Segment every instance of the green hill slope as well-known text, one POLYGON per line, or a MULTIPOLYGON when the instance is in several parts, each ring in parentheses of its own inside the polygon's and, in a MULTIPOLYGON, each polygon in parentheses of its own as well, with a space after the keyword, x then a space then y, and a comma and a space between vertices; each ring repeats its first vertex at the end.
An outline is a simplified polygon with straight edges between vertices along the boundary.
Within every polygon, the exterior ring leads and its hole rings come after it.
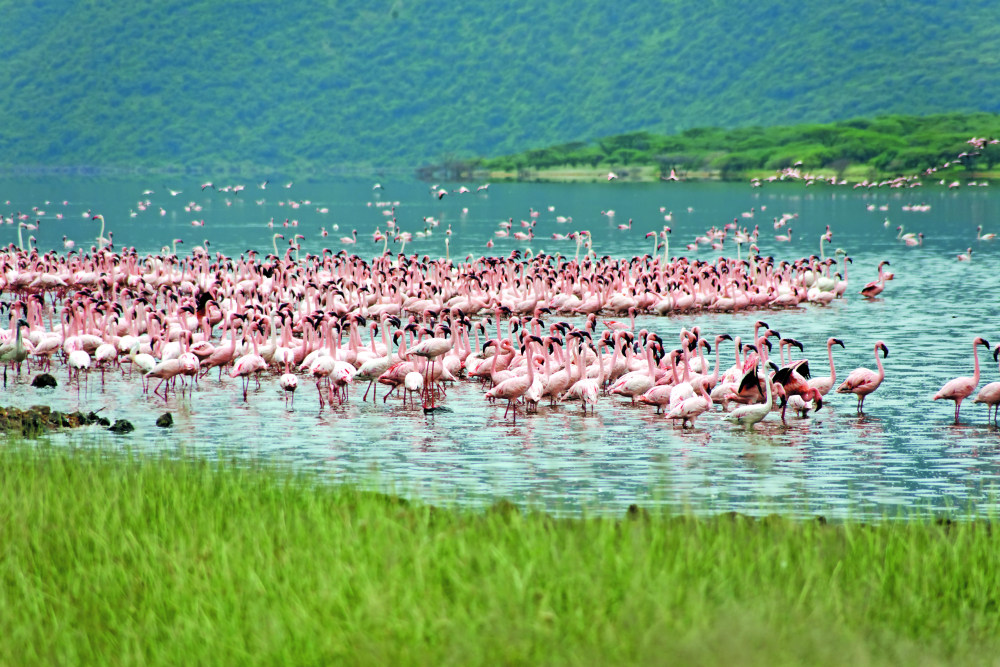
POLYGON ((1000 51, 995 3, 876 0, 812 3, 789 0, 731 3, 718 0, 531 2, 377 0, 366 2, 138 0, 128 3, 0 0, 0 165, 249 165, 283 167, 340 165, 413 166, 448 156, 504 155, 534 147, 640 130, 669 133, 704 124, 729 127, 826 121, 885 113, 1000 110, 1000 87, 995 85, 1000 51))
POLYGON ((494 172, 494 176, 563 180, 593 179, 604 176, 609 168, 653 166, 650 170, 621 172, 631 178, 655 178, 674 169, 700 177, 711 176, 743 178, 748 174, 781 170, 796 166, 841 177, 850 171, 855 180, 891 174, 914 174, 948 164, 953 172, 991 172, 1000 162, 1000 145, 989 142, 973 147, 968 142, 973 136, 990 139, 1000 136, 1000 114, 980 112, 911 116, 891 115, 829 123, 731 129, 693 128, 674 135, 659 135, 647 132, 628 133, 586 142, 573 142, 490 159, 469 161, 469 168, 494 172))

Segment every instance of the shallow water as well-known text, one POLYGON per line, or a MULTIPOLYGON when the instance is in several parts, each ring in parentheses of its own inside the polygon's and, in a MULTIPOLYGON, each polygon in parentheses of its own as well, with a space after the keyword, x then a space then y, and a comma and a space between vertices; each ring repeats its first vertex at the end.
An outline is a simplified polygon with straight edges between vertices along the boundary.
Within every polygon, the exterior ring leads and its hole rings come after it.
MULTIPOLYGON (((423 182, 383 182, 387 190, 373 194, 370 181, 272 183, 263 191, 248 182, 244 196, 201 193, 194 179, 103 180, 51 177, 0 180, 4 214, 40 207, 47 212, 35 234, 42 249, 61 248, 63 234, 78 242, 96 237, 100 226, 81 213, 104 213, 116 243, 151 253, 178 237, 189 247, 208 238, 212 249, 229 254, 270 247, 273 233, 303 234, 302 252, 318 253, 323 247, 369 255, 382 250, 370 240, 376 226, 386 229, 384 210, 367 202, 399 201, 395 214, 405 231, 422 231, 424 215, 442 221, 430 237, 408 244, 406 251, 443 257, 447 237, 452 258, 483 254, 500 220, 530 220, 529 208, 540 212, 532 243, 497 240, 491 253, 505 255, 515 248, 573 255, 575 243, 551 241, 550 234, 590 229, 597 253, 625 257, 652 251, 644 233, 671 226, 671 256, 713 224, 720 226, 755 206, 755 217, 739 224, 761 224, 760 251, 787 260, 819 252, 819 236, 830 224, 836 246, 854 258, 847 297, 828 306, 777 312, 637 318, 637 325, 674 341, 681 327, 700 325, 706 337, 727 333, 748 338, 756 318, 805 344, 814 375, 827 374, 825 341, 830 335, 844 339, 847 349, 834 348, 838 379, 860 365, 875 369, 873 343, 883 339, 889 348, 884 385, 866 401, 866 415, 858 417, 853 396, 829 395, 822 410, 808 419, 769 417, 752 434, 731 425, 717 411, 703 416, 694 429, 674 428, 647 408, 603 396, 594 416, 583 417, 577 404, 547 408, 513 422, 503 420, 504 407, 487 404, 478 385, 463 383, 448 392, 445 412, 427 416, 396 401, 361 402, 362 386, 345 405, 319 409, 314 386, 302 381, 293 409, 286 409, 274 375, 244 403, 236 380, 214 373, 190 395, 171 394, 168 400, 140 393, 138 382, 109 373, 105 387, 96 373, 81 393, 65 384, 65 368, 57 368, 60 388, 36 392, 22 379, 9 385, 4 403, 25 407, 40 403, 62 410, 104 408, 103 415, 134 421, 137 432, 115 439, 94 427, 55 436, 53 441, 89 443, 101 439, 159 449, 185 448, 213 455, 266 456, 324 470, 333 477, 370 478, 428 497, 480 504, 502 496, 568 511, 594 505, 616 511, 631 503, 682 505, 757 513, 793 507, 834 516, 894 513, 897 508, 967 506, 995 512, 994 481, 1000 471, 1000 433, 986 422, 986 408, 965 401, 960 426, 953 425, 953 403, 931 402, 931 395, 950 377, 972 374, 971 340, 978 334, 997 344, 997 242, 976 242, 976 225, 1000 233, 1000 195, 992 188, 875 190, 781 184, 754 190, 743 184, 494 184, 487 193, 433 198, 423 182), (896 275, 879 300, 868 302, 856 294, 885 258, 896 275), (923 247, 907 247, 895 240, 897 223, 927 235, 923 247), (145 188, 153 189, 151 210, 129 217, 145 188), (169 409, 176 423, 169 432, 155 428, 152 421, 169 409), (787 212, 800 216, 776 233, 770 219, 787 212), (357 228, 358 245, 342 246, 337 239, 357 228), (930 203, 928 212, 902 211, 903 204, 930 203), (974 252, 972 263, 955 261, 970 245, 974 252), (182 206, 193 199, 204 208, 185 213, 182 206), (791 244, 772 238, 793 228, 791 244), (869 204, 889 205, 889 211, 866 211, 869 204), (161 182, 185 192, 172 198, 161 182), (277 203, 310 200, 296 209, 277 203), (572 216, 572 223, 555 223, 556 215, 572 216), (285 218, 299 221, 298 227, 281 227, 285 218), (633 217, 632 231, 616 229, 633 217), (674 219, 664 223, 661 205, 674 219)), ((981 352, 983 384, 1000 379, 993 357, 981 352)), ((722 343, 723 370, 733 363, 733 344, 722 343)), ((4 225, 2 241, 17 243, 17 227, 4 225)), ((695 256, 710 260, 719 254, 703 248, 695 256)))

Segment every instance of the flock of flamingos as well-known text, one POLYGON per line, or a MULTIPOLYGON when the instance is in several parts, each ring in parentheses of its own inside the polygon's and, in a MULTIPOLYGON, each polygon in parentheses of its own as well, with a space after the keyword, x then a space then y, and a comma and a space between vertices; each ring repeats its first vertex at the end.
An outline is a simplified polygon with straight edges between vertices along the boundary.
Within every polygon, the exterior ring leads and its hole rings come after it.
MULTIPOLYGON (((551 255, 467 258, 464 262, 388 253, 367 261, 343 251, 295 258, 292 250, 260 257, 255 251, 238 258, 198 251, 182 258, 170 252, 145 256, 101 244, 90 252, 44 253, 12 247, 0 254, 0 277, 12 326, 0 334, 5 387, 8 367, 28 362, 49 370, 55 361, 65 364, 71 382, 117 370, 164 399, 170 390, 190 391, 215 370, 240 380, 244 401, 253 381, 259 388, 262 376, 275 377, 291 404, 300 381, 315 383, 319 403, 347 401, 351 390, 387 402, 392 397, 433 412, 455 382, 481 383, 485 400, 506 402, 505 419, 542 405, 578 401, 584 414, 602 400, 623 400, 646 405, 685 427, 718 404, 732 421, 750 428, 776 410, 783 421, 789 408, 803 415, 820 407, 830 391, 856 395, 858 412, 886 378, 882 361, 890 352, 882 340, 872 343, 875 369, 857 368, 838 384, 833 354, 838 339, 827 340, 829 374, 814 377, 808 360, 794 358, 803 346, 758 320, 745 337, 704 336, 697 326, 671 340, 635 327, 635 315, 795 307, 802 300, 824 303, 847 294, 847 256, 843 276, 831 272, 837 261, 815 256, 780 262, 757 254, 706 262, 657 254, 627 259, 599 258, 592 252, 572 258, 551 255)), ((981 381, 977 346, 990 344, 978 337, 973 343, 975 375, 951 380, 933 398, 954 400, 956 422, 962 401, 973 394, 981 381)), ((981 389, 973 400, 994 409, 1000 402, 1000 381, 981 389)), ((860 290, 865 297, 876 296, 891 277, 881 263, 878 279, 860 290)))
MULTIPOLYGON (((102 230, 90 252, 79 252, 64 238, 65 253, 10 246, 0 254, 0 290, 14 298, 0 305, 9 312, 10 329, 0 331, 0 355, 6 388, 9 367, 30 363, 47 370, 58 360, 78 386, 93 372, 119 371, 165 399, 169 390, 191 391, 216 369, 240 381, 244 401, 251 385, 274 375, 291 406, 300 381, 315 383, 319 404, 347 401, 352 387, 386 403, 391 397, 434 412, 454 382, 480 383, 486 400, 506 402, 505 419, 537 410, 539 405, 578 401, 584 415, 603 400, 623 400, 648 406, 684 428, 718 404, 731 421, 751 428, 776 411, 784 421, 789 408, 803 416, 820 407, 830 391, 857 396, 857 412, 883 382, 889 349, 882 341, 872 343, 875 369, 857 368, 838 384, 832 347, 844 344, 834 337, 827 340, 828 375, 814 377, 808 360, 794 358, 803 345, 757 321, 745 337, 703 336, 699 328, 681 329, 674 341, 635 327, 635 315, 790 308, 806 301, 824 305, 847 294, 849 257, 841 249, 826 259, 823 243, 833 242, 829 228, 820 237, 820 255, 779 262, 757 251, 758 226, 751 232, 734 221, 695 240, 719 250, 731 231, 738 255, 709 262, 669 257, 669 226, 652 233, 652 254, 625 259, 596 256, 587 231, 561 236, 578 244, 574 258, 514 251, 507 257, 468 257, 462 262, 386 252, 368 262, 344 250, 299 258, 296 236, 282 256, 274 242, 274 254, 228 257, 199 246, 188 256, 177 256, 176 246, 142 257, 133 249, 118 250, 102 230), (728 341, 733 345, 724 372, 721 348, 728 341)), ((995 424, 1000 408, 1000 381, 976 390, 980 384, 979 346, 991 347, 984 338, 972 340, 975 375, 951 379, 932 399, 954 400, 956 423, 963 399, 986 404, 995 424)), ((877 279, 859 290, 864 298, 876 298, 893 277, 881 262, 877 279)), ((521 223, 528 231, 510 235, 513 218, 495 236, 532 237, 534 220, 521 223)), ((913 187, 910 178, 855 187, 913 187)), ((905 234, 900 226, 897 240, 919 246, 923 234, 905 234)), ((380 240, 404 237, 393 220, 380 240)), ((795 216, 773 220, 776 232, 795 216)), ((349 247, 356 243, 356 233, 340 240, 349 247)), ((777 178, 806 178, 794 170, 777 178)))

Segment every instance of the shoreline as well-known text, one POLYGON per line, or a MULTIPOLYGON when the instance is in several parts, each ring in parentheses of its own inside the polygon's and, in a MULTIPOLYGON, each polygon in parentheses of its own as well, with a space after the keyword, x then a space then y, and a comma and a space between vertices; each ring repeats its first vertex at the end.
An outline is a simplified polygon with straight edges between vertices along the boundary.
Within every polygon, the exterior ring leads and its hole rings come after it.
MULTIPOLYGON (((620 167, 564 167, 521 170, 517 172, 503 171, 493 171, 475 172, 474 177, 487 178, 494 182, 573 183, 589 183, 606 182, 609 171, 615 173, 618 181, 638 183, 653 183, 661 181, 661 173, 658 167, 646 165, 620 167)), ((678 172, 682 182, 714 182, 747 183, 754 178, 763 180, 781 173, 764 170, 724 173, 720 170, 678 172)), ((989 181, 1000 180, 1000 170, 968 172, 954 170, 933 175, 919 174, 906 174, 902 176, 916 176, 926 185, 938 183, 942 178, 947 181, 959 181, 963 186, 970 181, 989 181)), ((880 181, 895 178, 901 175, 876 172, 866 169, 850 169, 842 173, 827 169, 816 169, 808 173, 827 179, 834 177, 851 185, 872 180, 880 181)), ((802 179, 785 179, 786 182, 801 182, 802 179)))

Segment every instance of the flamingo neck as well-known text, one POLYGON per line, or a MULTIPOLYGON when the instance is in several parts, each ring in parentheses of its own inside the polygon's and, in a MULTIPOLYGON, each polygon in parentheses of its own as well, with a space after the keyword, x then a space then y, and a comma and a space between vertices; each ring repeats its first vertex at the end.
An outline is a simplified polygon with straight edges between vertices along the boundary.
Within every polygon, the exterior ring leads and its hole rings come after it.
POLYGON ((831 341, 828 345, 828 356, 830 365, 831 373, 831 382, 834 383, 836 382, 836 376, 834 363, 832 355, 832 347, 833 343, 831 341))
POLYGON ((973 343, 974 361, 974 371, 973 384, 978 385, 980 378, 980 367, 978 357, 978 341, 973 343))

